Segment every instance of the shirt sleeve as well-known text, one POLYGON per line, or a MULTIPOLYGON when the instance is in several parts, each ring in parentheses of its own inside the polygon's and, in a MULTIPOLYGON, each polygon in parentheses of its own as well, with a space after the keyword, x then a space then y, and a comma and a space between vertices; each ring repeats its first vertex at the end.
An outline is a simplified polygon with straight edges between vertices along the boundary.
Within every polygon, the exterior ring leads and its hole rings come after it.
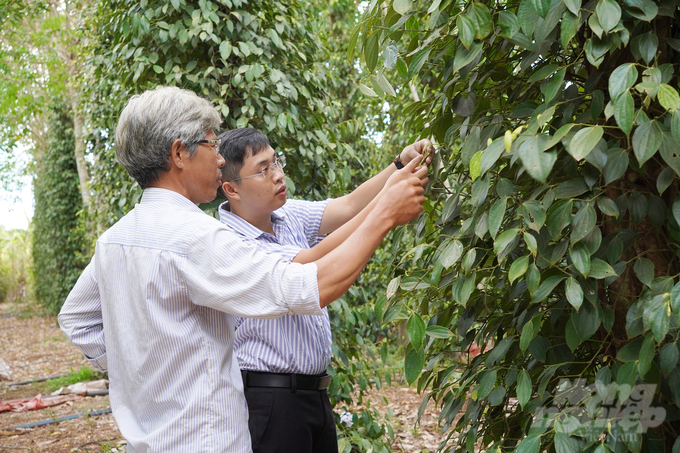
POLYGON ((100 295, 96 277, 94 262, 94 257, 81 275, 67 298, 58 316, 59 325, 67 337, 85 356, 88 361, 96 368, 103 371, 107 371, 107 361, 100 295))
POLYGON ((331 200, 330 198, 322 201, 289 200, 284 206, 289 215, 289 221, 294 222, 299 222, 310 247, 312 247, 322 240, 326 235, 319 236, 319 230, 323 215, 326 207, 331 200))
POLYGON ((295 245, 290 245, 282 244, 271 242, 264 242, 244 241, 250 243, 259 247, 267 253, 280 256, 284 260, 288 261, 292 261, 303 248, 299 246, 295 245))
POLYGON ((289 314, 323 315, 320 307, 316 265, 312 263, 303 265, 286 261, 278 254, 268 254, 257 246, 243 242, 234 232, 220 224, 220 227, 210 231, 202 230, 195 234, 190 247, 184 274, 191 298, 196 304, 206 306, 238 316, 256 318, 274 318, 289 314))

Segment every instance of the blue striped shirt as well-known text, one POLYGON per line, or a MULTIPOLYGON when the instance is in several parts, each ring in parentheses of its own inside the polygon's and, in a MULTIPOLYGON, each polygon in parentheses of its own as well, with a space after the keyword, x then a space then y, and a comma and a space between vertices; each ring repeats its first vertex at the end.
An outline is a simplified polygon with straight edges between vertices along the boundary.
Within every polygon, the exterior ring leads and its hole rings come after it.
MULTIPOLYGON (((244 370, 283 373, 318 374, 325 371, 331 360, 331 332, 327 309, 323 308, 324 316, 288 315, 275 319, 254 319, 236 318, 237 331, 234 345, 240 368, 244 370)), ((259 245, 269 253, 277 254, 291 261, 301 249, 313 247, 320 239, 318 234, 323 213, 329 201, 313 202, 294 200, 288 200, 284 206, 272 213, 272 225, 275 235, 264 232, 236 215, 230 212, 228 202, 221 204, 219 212, 221 221, 236 231, 245 242, 259 245)))
POLYGON ((251 452, 251 445, 247 422, 247 410, 238 364, 233 353, 234 315, 273 318, 289 313, 297 313, 321 316, 315 265, 290 264, 242 241, 229 228, 205 214, 188 199, 174 192, 161 189, 147 189, 136 207, 98 239, 93 258, 67 299, 59 316, 60 325, 70 340, 100 369, 108 369, 110 381, 110 401, 117 424, 128 443, 128 452, 251 452))

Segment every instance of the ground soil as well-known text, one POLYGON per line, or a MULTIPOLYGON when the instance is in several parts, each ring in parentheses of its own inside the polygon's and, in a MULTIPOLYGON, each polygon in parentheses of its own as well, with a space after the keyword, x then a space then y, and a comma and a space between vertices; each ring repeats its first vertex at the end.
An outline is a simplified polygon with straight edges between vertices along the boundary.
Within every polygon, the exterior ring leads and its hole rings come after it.
MULTIPOLYGON (((48 387, 43 381, 20 386, 10 384, 42 378, 63 375, 90 365, 65 337, 58 326, 55 317, 39 316, 32 312, 5 304, 0 304, 0 357, 11 367, 12 381, 0 381, 0 402, 23 398, 30 398, 47 391, 48 387)), ((125 452, 125 443, 111 414, 96 416, 82 416, 74 419, 27 429, 15 430, 17 426, 45 420, 53 421, 60 418, 109 408, 108 395, 84 398, 43 409, 24 412, 0 412, 0 452, 40 452, 50 453, 73 452, 125 452)), ((423 398, 413 389, 394 385, 369 392, 368 399, 382 414, 389 414, 395 433, 394 452, 435 452, 443 437, 437 425, 438 409, 430 402, 420 424, 416 425, 417 412, 423 398)))
POLYGON ((424 396, 418 394, 415 388, 393 385, 382 389, 369 391, 368 396, 371 406, 375 408, 390 421, 394 430, 395 438, 392 444, 393 451, 407 453, 436 452, 441 443, 447 436, 442 434, 438 424, 439 410, 432 401, 429 401, 419 423, 416 417, 424 396))

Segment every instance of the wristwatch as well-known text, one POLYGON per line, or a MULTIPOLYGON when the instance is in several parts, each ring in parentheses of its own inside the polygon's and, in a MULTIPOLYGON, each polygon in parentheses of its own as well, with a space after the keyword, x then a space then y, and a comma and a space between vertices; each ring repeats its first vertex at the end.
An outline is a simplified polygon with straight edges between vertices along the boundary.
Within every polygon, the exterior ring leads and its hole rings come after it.
POLYGON ((398 169, 402 169, 404 166, 400 159, 400 154, 398 154, 393 161, 393 162, 397 168, 398 169))

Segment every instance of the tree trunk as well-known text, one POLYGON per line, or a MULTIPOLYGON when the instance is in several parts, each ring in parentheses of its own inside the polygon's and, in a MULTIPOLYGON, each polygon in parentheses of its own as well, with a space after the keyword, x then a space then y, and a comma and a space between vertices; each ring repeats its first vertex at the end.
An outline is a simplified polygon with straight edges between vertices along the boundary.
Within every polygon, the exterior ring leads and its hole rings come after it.
MULTIPOLYGON (((65 65, 69 76, 66 81, 65 92, 68 97, 67 103, 70 107, 73 118, 75 143, 75 152, 74 152, 79 180, 79 187, 83 205, 87 210, 91 210, 89 186, 89 175, 85 158, 85 144, 83 138, 83 118, 79 111, 79 90, 78 83, 80 70, 77 51, 80 45, 73 32, 77 28, 77 24, 71 23, 73 5, 68 2, 64 3, 52 0, 50 4, 53 17, 63 17, 65 21, 64 26, 65 34, 54 37, 54 46, 65 65)), ((77 5, 82 7, 85 5, 77 5)))
POLYGON ((87 163, 85 159, 85 144, 82 137, 83 133, 83 121, 82 117, 78 111, 78 98, 72 89, 70 98, 74 124, 75 148, 75 156, 79 180, 79 184, 82 201, 86 209, 90 209, 89 178, 87 163))

